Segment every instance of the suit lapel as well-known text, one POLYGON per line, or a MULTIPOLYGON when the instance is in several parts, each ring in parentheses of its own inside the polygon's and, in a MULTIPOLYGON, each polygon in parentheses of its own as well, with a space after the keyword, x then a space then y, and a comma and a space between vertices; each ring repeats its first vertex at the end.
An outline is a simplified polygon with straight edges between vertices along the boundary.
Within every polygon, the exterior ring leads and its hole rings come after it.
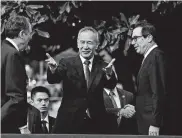
POLYGON ((125 105, 126 100, 126 96, 125 98, 122 96, 125 96, 123 92, 121 92, 123 91, 117 88, 118 93, 120 100, 121 107, 122 109, 125 105))
POLYGON ((99 74, 97 72, 100 70, 98 69, 102 67, 101 66, 99 62, 98 63, 97 58, 95 55, 93 62, 91 73, 90 77, 88 90, 89 90, 96 76, 97 75, 99 74))
POLYGON ((48 116, 49 120, 49 134, 51 132, 54 124, 53 119, 52 117, 48 116))
POLYGON ((73 66, 76 71, 77 74, 74 75, 78 76, 81 81, 81 83, 83 83, 86 87, 86 82, 83 69, 83 65, 79 56, 80 55, 76 56, 75 60, 73 62, 73 66))
POLYGON ((114 107, 111 100, 109 96, 105 90, 103 90, 104 92, 103 93, 105 105, 106 108, 114 108, 114 107))

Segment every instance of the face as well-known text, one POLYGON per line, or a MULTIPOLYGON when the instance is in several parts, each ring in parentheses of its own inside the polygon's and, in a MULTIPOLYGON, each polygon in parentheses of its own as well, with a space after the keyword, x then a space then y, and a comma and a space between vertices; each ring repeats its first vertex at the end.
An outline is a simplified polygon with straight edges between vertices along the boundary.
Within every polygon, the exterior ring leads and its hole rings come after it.
POLYGON ((23 42, 22 43, 21 50, 25 50, 28 46, 28 42, 32 39, 32 36, 33 34, 31 25, 27 19, 28 29, 23 31, 24 32, 22 36, 21 34, 21 37, 23 42))
POLYGON ((97 41, 98 43, 97 36, 97 35, 93 33, 94 32, 88 30, 88 31, 81 32, 79 36, 78 37, 77 45, 78 45, 80 55, 84 58, 89 60, 89 59, 93 57, 94 54, 96 49, 98 46, 97 41))
POLYGON ((48 112, 49 101, 49 97, 47 93, 41 92, 37 92, 34 96, 32 100, 33 100, 33 104, 36 108, 40 110, 40 112, 48 112))
POLYGON ((147 42, 146 37, 145 39, 142 35, 142 28, 140 27, 138 27, 133 30, 132 39, 132 44, 134 47, 137 53, 142 54, 143 55, 147 49, 147 42))

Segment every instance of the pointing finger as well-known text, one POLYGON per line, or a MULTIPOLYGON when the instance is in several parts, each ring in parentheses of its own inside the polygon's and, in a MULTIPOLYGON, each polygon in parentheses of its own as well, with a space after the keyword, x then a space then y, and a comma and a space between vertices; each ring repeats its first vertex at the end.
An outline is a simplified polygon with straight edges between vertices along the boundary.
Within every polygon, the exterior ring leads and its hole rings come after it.
POLYGON ((116 59, 114 57, 108 65, 109 68, 112 64, 113 66, 113 62, 114 63, 116 59))
POLYGON ((48 58, 52 58, 51 57, 49 53, 46 53, 46 55, 48 58))

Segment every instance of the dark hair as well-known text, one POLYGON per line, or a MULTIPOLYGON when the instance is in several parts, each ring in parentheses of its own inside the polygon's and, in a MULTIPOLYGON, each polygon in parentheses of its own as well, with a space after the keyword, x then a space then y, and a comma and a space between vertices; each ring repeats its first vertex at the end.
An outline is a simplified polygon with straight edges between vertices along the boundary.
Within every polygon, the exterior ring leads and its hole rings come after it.
POLYGON ((154 42, 156 39, 156 27, 155 29, 154 25, 151 25, 153 24, 146 22, 148 21, 143 20, 145 21, 142 21, 137 24, 136 24, 135 28, 140 27, 142 27, 142 35, 145 39, 148 35, 152 35, 153 37, 154 42))
POLYGON ((34 87, 31 92, 31 99, 33 99, 33 97, 34 97, 36 93, 41 92, 45 93, 50 97, 51 96, 49 91, 46 87, 40 86, 36 86, 38 87, 34 87))
POLYGON ((18 16, 14 16, 10 17, 5 25, 5 33, 6 37, 13 38, 18 37, 18 36, 20 32, 20 31, 24 30, 25 31, 29 29, 29 24, 28 26, 29 19, 23 16, 16 15, 18 16))

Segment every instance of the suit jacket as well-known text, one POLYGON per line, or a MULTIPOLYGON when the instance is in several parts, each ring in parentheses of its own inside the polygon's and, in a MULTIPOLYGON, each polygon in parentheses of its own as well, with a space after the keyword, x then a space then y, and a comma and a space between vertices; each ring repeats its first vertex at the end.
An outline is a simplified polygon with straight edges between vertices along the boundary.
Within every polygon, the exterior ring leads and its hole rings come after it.
MULTIPOLYGON (((136 129, 137 131, 136 124, 135 118, 130 118, 128 119, 124 117, 122 117, 120 122, 118 126, 117 119, 117 117, 114 110, 115 110, 111 100, 109 96, 105 90, 103 94, 105 107, 108 112, 108 117, 110 118, 106 121, 108 121, 110 125, 110 132, 107 133, 120 134, 136 134, 136 129)), ((120 108, 116 110, 118 111, 122 108, 124 108, 124 106, 128 104, 132 104, 133 102, 133 95, 132 93, 125 90, 124 90, 117 88, 117 90, 119 97, 121 105, 121 108, 120 108)))
POLYGON ((108 63, 106 63, 96 56, 94 57, 89 85, 88 90, 86 83, 83 69, 83 65, 79 56, 67 58, 60 60, 59 65, 54 74, 51 73, 49 69, 48 70, 47 79, 49 83, 57 83, 63 80, 63 95, 62 102, 57 115, 55 126, 52 133, 84 133, 83 130, 84 119, 86 111, 88 108, 93 124, 94 124, 93 131, 95 133, 104 133, 105 129, 103 128, 105 120, 104 121, 103 116, 107 113, 104 106, 103 95, 103 88, 106 87, 114 88, 116 84, 116 79, 114 73, 110 80, 107 80, 105 74, 102 70, 102 68, 106 67, 108 63))
POLYGON ((154 48, 149 54, 144 61, 139 71, 137 80, 137 84, 138 88, 136 96, 136 111, 138 126, 138 130, 140 134, 148 134, 148 130, 150 125, 154 126, 161 127, 163 123, 164 107, 166 91, 166 62, 164 58, 164 53, 160 50, 158 48, 154 48))
POLYGON ((40 111, 38 109, 33 106, 29 104, 28 111, 28 129, 29 129, 31 133, 42 133, 41 124, 41 118, 40 111))
POLYGON ((48 116, 49 120, 49 133, 51 133, 55 123, 55 118, 50 116, 48 116))
POLYGON ((22 126, 26 125, 27 119, 27 104, 26 100, 27 98, 26 91, 27 77, 25 69, 24 62, 20 54, 16 48, 9 42, 5 40, 2 42, 1 55, 1 105, 1 128, 2 128, 1 132, 4 133, 20 133, 19 129, 18 128, 22 126))
MULTIPOLYGON (((41 122, 41 118, 40 111, 36 108, 33 106, 29 104, 28 111, 28 128, 32 134, 43 134, 42 126, 40 125, 42 125, 41 122)), ((52 130, 53 126, 55 122, 55 118, 54 118, 50 116, 48 116, 49 122, 49 134, 52 130)))

